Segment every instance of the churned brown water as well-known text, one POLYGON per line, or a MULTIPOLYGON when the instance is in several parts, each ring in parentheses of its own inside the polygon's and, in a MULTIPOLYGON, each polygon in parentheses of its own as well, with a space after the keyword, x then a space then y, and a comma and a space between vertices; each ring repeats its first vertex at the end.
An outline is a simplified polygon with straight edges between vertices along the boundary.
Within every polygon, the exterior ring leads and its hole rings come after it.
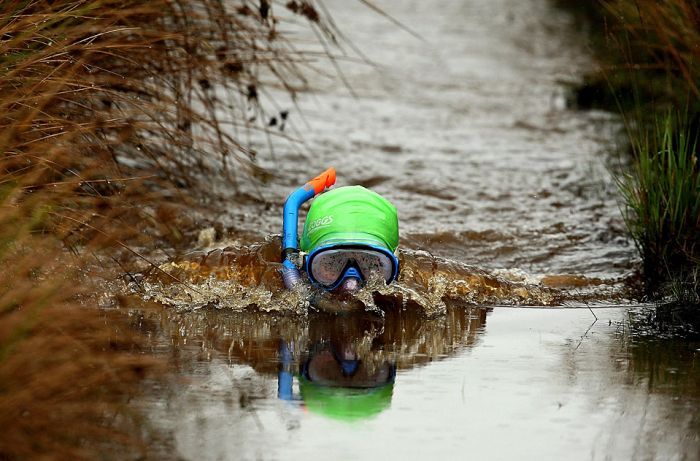
POLYGON ((284 288, 280 275, 280 238, 272 238, 262 243, 193 253, 162 265, 141 281, 130 285, 133 290, 141 293, 144 297, 181 310, 191 310, 212 307, 236 311, 250 310, 305 315, 309 310, 340 313, 371 311, 381 314, 385 308, 397 304, 418 308, 428 317, 444 315, 448 307, 482 305, 561 306, 599 305, 603 303, 628 302, 625 297, 628 291, 619 281, 564 274, 558 275, 533 276, 516 269, 486 269, 435 256, 426 251, 404 249, 399 253, 401 270, 397 280, 388 286, 381 280, 371 281, 358 292, 342 297, 305 284, 292 292, 284 288))
MULTIPOLYGON (((578 112, 567 103, 567 89, 592 65, 577 23, 544 0, 386 1, 375 2, 421 37, 414 37, 359 2, 324 1, 351 42, 374 62, 373 66, 342 58, 337 61, 354 94, 338 82, 332 65, 320 59, 310 85, 318 90, 300 94, 295 106, 279 95, 269 95, 288 116, 283 134, 303 141, 252 139, 261 163, 278 177, 267 186, 241 182, 237 193, 216 184, 231 196, 231 208, 217 219, 231 231, 221 239, 202 238, 200 247, 131 282, 131 289, 165 307, 135 311, 142 328, 151 334, 153 351, 171 357, 176 379, 141 402, 152 424, 170 435, 152 446, 158 455, 188 459, 514 459, 698 459, 700 451, 698 342, 687 338, 649 336, 637 321, 650 308, 632 305, 626 282, 637 256, 625 232, 608 166, 614 163, 620 122, 608 112, 578 112), (338 185, 362 184, 383 195, 397 205, 400 221, 402 274, 391 287, 373 285, 342 305, 310 289, 299 293, 284 291, 277 271, 282 204, 288 193, 330 165, 338 170, 338 185)), ((298 41, 317 48, 313 38, 299 31, 298 41)))

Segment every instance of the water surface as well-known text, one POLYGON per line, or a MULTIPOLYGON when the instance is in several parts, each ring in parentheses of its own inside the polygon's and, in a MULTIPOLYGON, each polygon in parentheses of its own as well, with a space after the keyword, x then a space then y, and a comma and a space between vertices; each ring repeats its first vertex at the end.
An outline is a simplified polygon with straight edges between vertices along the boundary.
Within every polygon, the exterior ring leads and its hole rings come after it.
MULTIPOLYGON (((352 93, 336 78, 323 78, 320 73, 335 75, 334 67, 324 60, 314 63, 319 70, 308 83, 316 90, 300 94, 295 107, 278 94, 275 104, 291 111, 285 133, 303 137, 305 145, 273 142, 274 156, 264 138, 258 144, 260 161, 279 177, 272 184, 243 190, 251 198, 249 206, 231 206, 222 220, 240 231, 246 230, 261 238, 280 231, 281 206, 288 193, 331 165, 338 170, 338 185, 363 184, 397 204, 402 245, 484 268, 517 268, 529 273, 580 274, 592 277, 617 278, 630 272, 636 251, 626 237, 617 202, 618 195, 605 165, 617 163, 615 152, 620 128, 616 117, 606 112, 573 110, 567 101, 567 92, 593 65, 578 24, 546 1, 484 0, 457 1, 393 0, 378 4, 421 36, 418 40, 361 4, 353 1, 331 1, 326 3, 350 42, 363 52, 374 66, 338 60, 352 93)), ((309 40, 305 48, 312 49, 315 39, 298 32, 298 38, 309 40)))
MULTIPOLYGON (((170 343, 162 347, 172 348, 181 379, 166 390, 159 389, 151 414, 157 425, 172 432, 171 449, 186 459, 415 459, 419 457, 500 459, 697 459, 700 448, 700 421, 697 410, 700 403, 700 341, 648 338, 631 327, 627 312, 619 308, 596 309, 597 322, 588 309, 471 309, 452 310, 447 316, 430 320, 409 311, 396 310, 383 321, 369 317, 312 316, 306 319, 211 311, 181 314, 166 311, 145 320, 170 343), (356 383, 365 384, 372 375, 384 397, 361 410, 362 402, 342 408, 340 416, 336 405, 301 389, 302 364, 330 343, 339 350, 353 350, 365 366, 376 369, 387 363, 396 367, 395 381, 388 391, 381 374, 358 371, 356 383), (284 396, 284 371, 293 376, 284 396)), ((374 388, 354 392, 378 392, 374 388)))
MULTIPOLYGON (((202 239, 199 252, 168 262, 160 268, 187 283, 175 283, 163 273, 150 274, 130 288, 164 305, 134 310, 156 353, 171 358, 173 382, 151 391, 143 402, 152 424, 169 435, 153 444, 154 451, 187 459, 412 459, 427 457, 442 459, 698 459, 700 451, 698 341, 686 339, 653 339, 632 323, 629 316, 649 308, 630 305, 627 282, 636 262, 635 249, 626 236, 608 166, 614 163, 620 123, 611 113, 577 111, 568 104, 567 90, 593 64, 573 19, 542 0, 396 0, 375 2, 422 37, 417 39, 357 2, 334 0, 326 3, 349 40, 373 62, 374 66, 338 61, 353 94, 334 77, 334 66, 320 59, 309 84, 318 90, 300 93, 295 105, 272 93, 281 110, 291 110, 284 134, 303 135, 303 143, 252 138, 260 162, 277 176, 269 185, 241 183, 237 193, 218 185, 230 196, 231 208, 215 219, 226 228, 217 240, 202 239), (280 253, 273 236, 280 232, 283 201, 288 193, 330 165, 338 170, 338 185, 363 184, 393 201, 399 210, 402 264, 409 270, 389 292, 379 287, 365 292, 361 308, 348 315, 329 315, 309 308, 300 297, 282 290, 275 260, 280 253), (342 404, 364 399, 364 413, 342 404), (315 388, 303 383, 307 372, 315 388)), ((312 50, 316 40, 299 30, 297 38, 312 50)))

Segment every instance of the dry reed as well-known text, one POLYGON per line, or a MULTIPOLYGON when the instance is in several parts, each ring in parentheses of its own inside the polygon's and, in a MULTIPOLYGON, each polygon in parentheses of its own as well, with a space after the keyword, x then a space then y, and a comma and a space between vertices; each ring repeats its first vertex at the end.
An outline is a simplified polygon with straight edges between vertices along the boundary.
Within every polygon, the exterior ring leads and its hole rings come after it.
POLYGON ((3 2, 0 23, 0 265, 0 427, 0 459, 103 457, 110 447, 129 445, 136 447, 143 428, 137 414, 125 408, 126 399, 138 390, 138 382, 154 368, 154 360, 138 353, 139 339, 118 313, 111 314, 77 303, 78 296, 94 289, 82 269, 90 257, 103 255, 116 248, 134 257, 134 245, 175 244, 183 239, 178 207, 186 206, 205 189, 197 185, 211 175, 222 175, 235 184, 243 177, 262 174, 255 162, 256 151, 238 141, 237 130, 268 131, 259 95, 275 86, 292 94, 307 87, 304 71, 317 56, 297 51, 281 33, 274 9, 285 8, 320 31, 325 40, 333 41, 333 31, 310 1, 289 1, 285 5, 271 1, 175 0, 10 0, 3 2))
MULTIPOLYGON (((683 104, 689 96, 696 100, 700 100, 700 90, 698 83, 700 71, 700 6, 695 0, 676 0, 660 2, 652 0, 610 0, 601 2, 607 13, 606 24, 609 28, 607 38, 612 53, 619 53, 624 57, 621 64, 627 64, 635 74, 649 73, 662 79, 664 83, 656 87, 658 103, 662 104, 661 98, 665 96, 670 102, 683 104)), ((650 80, 642 78, 645 83, 654 83, 650 80)))

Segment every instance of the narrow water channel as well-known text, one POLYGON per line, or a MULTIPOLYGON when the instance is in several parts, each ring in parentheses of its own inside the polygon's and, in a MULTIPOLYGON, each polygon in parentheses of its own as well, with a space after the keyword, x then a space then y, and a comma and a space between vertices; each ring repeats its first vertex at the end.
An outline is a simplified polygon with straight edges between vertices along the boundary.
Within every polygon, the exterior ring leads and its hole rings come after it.
MULTIPOLYGON (((338 185, 363 184, 391 200, 398 207, 402 245, 484 268, 515 268, 532 273, 579 274, 591 277, 615 278, 629 272, 636 251, 627 240, 607 165, 618 163, 615 152, 620 127, 616 117, 606 112, 572 110, 566 91, 593 65, 580 24, 545 1, 477 0, 458 2, 400 0, 380 2, 382 7, 421 36, 421 40, 410 35, 358 2, 332 1, 326 4, 349 39, 375 66, 337 60, 354 95, 337 80, 312 73, 310 85, 317 89, 299 97, 301 113, 292 106, 281 106, 291 111, 287 128, 291 136, 296 128, 305 141, 304 147, 277 141, 273 156, 265 143, 260 143, 260 160, 280 177, 270 185, 245 191, 258 200, 249 206, 230 206, 231 223, 262 237, 280 232, 281 205, 289 192, 331 165, 338 170, 338 185)), ((326 61, 315 65, 328 75, 336 72, 326 61)))
POLYGON ((606 168, 615 163, 620 124, 611 113, 576 111, 568 102, 567 90, 593 65, 578 24, 544 0, 396 0, 375 2, 421 37, 416 38, 358 2, 336 0, 325 2, 346 36, 375 66, 338 60, 349 89, 323 74, 336 73, 328 62, 314 63, 322 72, 311 77, 315 91, 299 95, 299 109, 272 95, 281 109, 290 111, 286 135, 303 134, 303 144, 282 139, 258 143, 259 161, 277 177, 265 187, 244 183, 220 221, 230 231, 217 241, 205 240, 197 253, 165 267, 187 277, 193 290, 159 280, 145 281, 145 296, 166 306, 133 314, 151 335, 153 351, 169 357, 175 374, 169 387, 153 389, 142 403, 153 425, 170 435, 153 449, 187 459, 466 459, 698 459, 700 448, 700 343, 677 338, 651 339, 636 330, 631 318, 648 308, 630 302, 626 282, 635 265, 635 251, 624 230, 614 185, 606 168), (402 262, 419 274, 432 270, 424 285, 403 277, 394 291, 373 294, 384 315, 360 310, 353 315, 299 314, 304 305, 283 292, 276 270, 282 203, 289 192, 330 165, 338 170, 338 185, 363 184, 394 202, 399 212, 402 262), (227 251, 206 252, 231 245, 227 251), (566 307, 506 307, 502 305, 566 307))

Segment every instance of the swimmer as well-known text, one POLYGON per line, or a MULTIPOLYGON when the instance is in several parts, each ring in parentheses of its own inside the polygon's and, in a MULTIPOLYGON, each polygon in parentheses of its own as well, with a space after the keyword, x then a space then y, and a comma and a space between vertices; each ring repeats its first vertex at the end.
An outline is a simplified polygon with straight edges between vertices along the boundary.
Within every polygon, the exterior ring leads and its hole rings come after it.
POLYGON ((283 278, 286 288, 291 289, 304 282, 300 271, 304 270, 311 284, 333 293, 351 293, 358 290, 374 277, 378 277, 388 284, 396 280, 399 272, 399 260, 396 253, 398 245, 398 220, 396 208, 380 195, 361 186, 350 186, 340 187, 324 192, 335 184, 336 174, 334 168, 330 168, 292 193, 286 200, 284 209, 282 245, 283 278), (307 215, 300 242, 297 233, 299 207, 316 196, 307 215))

